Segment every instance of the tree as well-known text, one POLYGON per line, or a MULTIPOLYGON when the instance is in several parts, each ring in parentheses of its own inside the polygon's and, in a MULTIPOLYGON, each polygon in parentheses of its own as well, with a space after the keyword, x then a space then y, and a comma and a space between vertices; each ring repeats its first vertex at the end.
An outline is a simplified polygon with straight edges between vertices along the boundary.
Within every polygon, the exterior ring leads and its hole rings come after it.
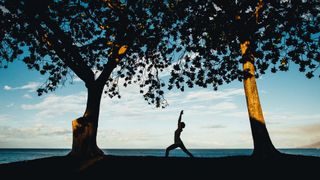
POLYGON ((166 5, 161 3, 138 1, 140 2, 126 1, 94 0, 90 1, 84 0, 65 1, 35 0, 20 1, 16 0, 2 1, 0 2, 1 10, 1 31, 0 66, 5 68, 15 60, 22 60, 29 69, 34 69, 49 77, 42 87, 37 90, 39 95, 55 90, 58 86, 65 83, 68 78, 72 78, 76 75, 84 82, 88 92, 86 109, 82 117, 72 121, 73 137, 71 156, 80 157, 98 157, 103 154, 97 145, 96 140, 101 97, 103 92, 112 97, 116 96, 120 97, 118 90, 119 78, 123 79, 123 86, 133 83, 139 83, 145 99, 159 107, 164 105, 162 88, 164 85, 160 80, 158 76, 159 71, 168 66, 166 58, 161 57, 157 49, 163 33, 166 5))
POLYGON ((292 63, 297 64, 300 72, 306 72, 306 78, 312 78, 320 65, 320 40, 320 28, 319 24, 320 16, 319 10, 320 6, 318 1, 278 1, 274 0, 236 1, 226 0, 204 1, 191 0, 182 1, 175 5, 175 11, 178 20, 173 25, 168 36, 175 43, 163 52, 164 54, 173 53, 180 55, 180 59, 173 67, 169 84, 169 89, 175 87, 183 91, 186 85, 191 88, 195 85, 205 88, 210 85, 215 90, 221 85, 236 80, 243 81, 254 146, 253 156, 260 158, 274 157, 280 154, 273 145, 267 130, 259 98, 256 82, 256 78, 263 74, 270 68, 272 73, 279 71, 287 71, 292 63))

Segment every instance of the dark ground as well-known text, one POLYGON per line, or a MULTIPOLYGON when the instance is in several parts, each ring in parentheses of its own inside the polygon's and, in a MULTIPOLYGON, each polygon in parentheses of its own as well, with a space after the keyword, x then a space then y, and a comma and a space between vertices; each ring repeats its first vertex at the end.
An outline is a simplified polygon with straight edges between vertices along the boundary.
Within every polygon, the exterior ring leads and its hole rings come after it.
POLYGON ((100 160, 92 164, 79 172, 79 161, 66 157, 54 157, 4 164, 0 164, 0 179, 54 179, 138 179, 171 179, 175 178, 180 179, 243 179, 277 179, 282 178, 289 179, 318 179, 320 174, 320 157, 315 157, 286 155, 280 156, 282 157, 265 160, 258 160, 248 156, 236 156, 217 158, 192 158, 174 157, 166 158, 162 157, 116 156, 105 156, 100 160))

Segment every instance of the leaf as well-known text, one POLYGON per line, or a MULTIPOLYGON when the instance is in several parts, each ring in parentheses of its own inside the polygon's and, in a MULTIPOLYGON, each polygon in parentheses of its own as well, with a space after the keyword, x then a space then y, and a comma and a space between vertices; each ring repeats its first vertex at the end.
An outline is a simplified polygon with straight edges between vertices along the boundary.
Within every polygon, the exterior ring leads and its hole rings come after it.
POLYGON ((307 78, 310 79, 315 76, 313 74, 312 72, 308 72, 306 75, 307 78))
POLYGON ((127 51, 128 45, 125 45, 121 46, 118 52, 119 55, 121 55, 125 53, 127 51))
POLYGON ((286 58, 283 58, 281 61, 281 65, 287 65, 288 63, 286 58))

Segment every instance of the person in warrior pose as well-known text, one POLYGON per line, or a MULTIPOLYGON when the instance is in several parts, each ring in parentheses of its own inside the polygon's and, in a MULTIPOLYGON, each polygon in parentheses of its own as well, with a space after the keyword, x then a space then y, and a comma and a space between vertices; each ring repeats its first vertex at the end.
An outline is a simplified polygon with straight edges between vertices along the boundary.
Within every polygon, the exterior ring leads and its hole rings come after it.
POLYGON ((178 121, 178 126, 176 130, 175 129, 174 138, 174 144, 170 145, 166 150, 165 157, 168 157, 170 151, 179 147, 187 154, 191 157, 193 157, 193 155, 187 150, 182 141, 180 137, 181 133, 185 127, 185 123, 183 122, 181 122, 182 117, 183 113, 183 110, 181 110, 180 115, 178 121))

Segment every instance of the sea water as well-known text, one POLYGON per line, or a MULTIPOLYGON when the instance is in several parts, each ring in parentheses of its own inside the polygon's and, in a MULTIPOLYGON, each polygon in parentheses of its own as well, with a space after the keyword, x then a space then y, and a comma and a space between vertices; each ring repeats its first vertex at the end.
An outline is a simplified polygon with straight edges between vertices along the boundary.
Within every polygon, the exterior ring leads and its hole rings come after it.
MULTIPOLYGON (((54 156, 63 156, 67 155, 70 151, 70 149, 0 149, 0 164, 5 163, 36 159, 54 156)), ((215 157, 238 156, 248 156, 252 153, 252 149, 188 149, 195 157, 215 157)), ((152 156, 161 157, 165 155, 165 149, 102 149, 106 155, 125 156, 152 156)), ((300 155, 311 156, 316 156, 320 157, 320 149, 278 149, 283 153, 300 155)), ((183 151, 179 149, 175 149, 170 152, 170 156, 177 157, 188 157, 183 151)))

